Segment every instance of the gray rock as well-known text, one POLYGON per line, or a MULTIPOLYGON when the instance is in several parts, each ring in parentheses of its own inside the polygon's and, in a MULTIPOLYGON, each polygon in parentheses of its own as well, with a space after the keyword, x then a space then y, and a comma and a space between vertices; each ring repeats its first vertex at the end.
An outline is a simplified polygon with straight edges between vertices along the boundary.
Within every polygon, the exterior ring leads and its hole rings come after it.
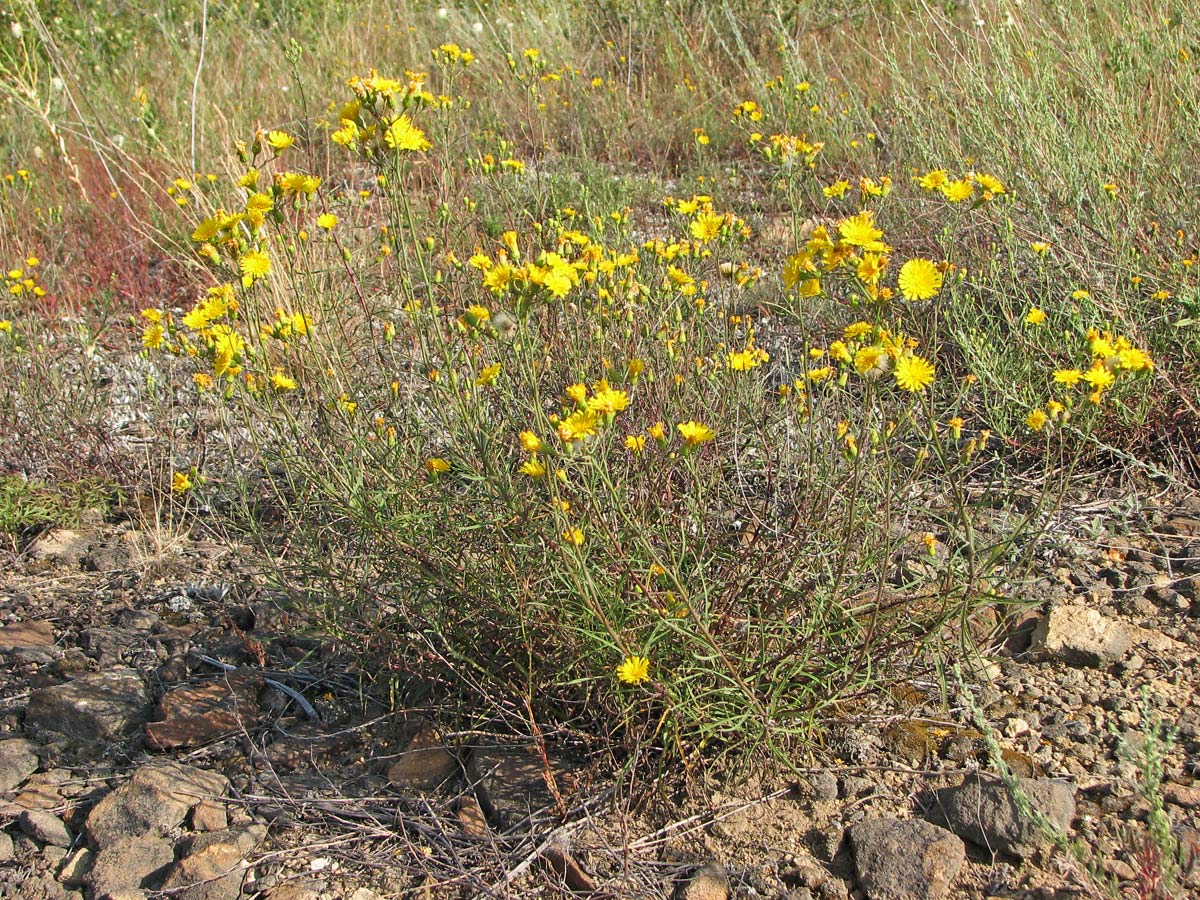
POLYGON ((66 528, 58 528, 46 532, 34 540, 25 551, 29 560, 46 565, 58 565, 70 568, 78 568, 81 561, 91 548, 92 538, 88 533, 66 528))
MULTIPOLYGON (((971 776, 960 785, 944 788, 936 792, 937 803, 933 813, 943 817, 948 827, 961 837, 990 851, 1025 858, 1049 842, 1049 837, 1043 833, 1031 817, 1022 813, 1002 781, 971 776)), ((1031 807, 1047 819, 1055 828, 1065 833, 1070 827, 1075 815, 1074 789, 1068 784, 1048 779, 1018 778, 1018 789, 1029 801, 1031 807)))
POLYGON ((97 853, 87 879, 92 897, 99 899, 105 895, 130 890, 152 890, 160 886, 175 858, 174 850, 171 841, 152 835, 144 835, 115 842, 102 849, 97 853))
POLYGON ((106 741, 120 738, 144 726, 152 710, 151 698, 142 677, 133 669, 117 669, 83 676, 65 684, 38 689, 32 692, 26 714, 26 727, 38 727, 84 741, 106 741))
POLYGON ((183 844, 184 855, 168 874, 162 889, 174 892, 180 900, 238 900, 246 870, 245 859, 266 836, 266 827, 259 825, 247 827, 201 834, 183 844))
POLYGON ((36 745, 30 741, 18 738, 0 741, 0 793, 6 793, 20 786, 39 767, 39 758, 36 752, 36 745))
POLYGON ((1061 606, 1054 609, 1036 624, 1032 638, 1032 649, 1053 658, 1075 667, 1101 667, 1117 662, 1127 653, 1132 644, 1132 637, 1124 627, 1090 607, 1080 606, 1061 606))
POLYGON ((943 896, 956 878, 965 860, 965 846, 957 836, 946 830, 928 822, 910 819, 880 818, 858 822, 848 830, 854 853, 855 869, 859 884, 871 900, 924 900, 943 896))
POLYGON ((63 848, 71 847, 72 836, 66 825, 59 817, 48 811, 37 809, 26 809, 20 815, 18 821, 19 827, 27 834, 41 843, 63 848))
POLYGON ((161 836, 182 824, 189 810, 203 800, 221 796, 228 790, 229 782, 223 775, 176 763, 146 766, 137 770, 130 779, 100 800, 89 814, 85 826, 90 842, 103 849, 121 840, 146 835, 161 836))
POLYGON ((14 848, 12 839, 7 832, 0 831, 0 862, 8 861, 14 857, 14 848))
POLYGON ((319 882, 313 879, 301 878, 282 882, 270 890, 267 900, 321 900, 322 896, 321 886, 319 882))
POLYGON ((813 775, 809 781, 809 793, 813 800, 819 802, 826 802, 836 800, 838 796, 839 785, 837 777, 831 772, 823 771, 813 775))

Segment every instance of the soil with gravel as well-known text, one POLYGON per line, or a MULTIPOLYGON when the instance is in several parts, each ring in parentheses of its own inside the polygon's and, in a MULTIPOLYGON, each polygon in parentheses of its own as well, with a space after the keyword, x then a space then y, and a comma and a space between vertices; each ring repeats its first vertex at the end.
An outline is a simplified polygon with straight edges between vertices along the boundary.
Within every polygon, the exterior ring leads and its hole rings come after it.
POLYGON ((1119 517, 1120 504, 1097 504, 1037 562, 1018 607, 964 673, 962 685, 929 671, 823 721, 819 741, 802 756, 729 773, 715 765, 653 777, 574 752, 568 741, 447 732, 435 709, 396 711, 351 649, 315 629, 261 578, 249 548, 102 520, 32 538, 0 576, 0 899, 33 900, 170 897, 198 900, 509 896, 781 898, 1074 897, 1144 892, 1160 867, 1148 837, 1165 812, 1178 850, 1172 897, 1200 896, 1200 666, 1200 503, 1191 500, 1119 517), (1155 718, 1173 728, 1157 791, 1148 791, 1138 756, 1153 755, 1155 718), (1049 836, 1060 827, 1087 864, 1049 836), (1011 787, 998 780, 997 753, 1012 773, 1011 787))

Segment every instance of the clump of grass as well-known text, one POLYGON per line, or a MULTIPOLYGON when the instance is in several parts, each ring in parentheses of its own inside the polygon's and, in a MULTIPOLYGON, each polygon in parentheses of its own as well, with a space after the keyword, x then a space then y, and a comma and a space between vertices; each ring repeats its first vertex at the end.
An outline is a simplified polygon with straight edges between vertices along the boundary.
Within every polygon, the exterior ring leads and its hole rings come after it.
POLYGON ((51 484, 18 476, 2 476, 0 480, 0 529, 15 551, 21 541, 31 534, 49 527, 78 527, 88 514, 103 516, 121 501, 121 490, 115 483, 96 478, 60 482, 51 484))

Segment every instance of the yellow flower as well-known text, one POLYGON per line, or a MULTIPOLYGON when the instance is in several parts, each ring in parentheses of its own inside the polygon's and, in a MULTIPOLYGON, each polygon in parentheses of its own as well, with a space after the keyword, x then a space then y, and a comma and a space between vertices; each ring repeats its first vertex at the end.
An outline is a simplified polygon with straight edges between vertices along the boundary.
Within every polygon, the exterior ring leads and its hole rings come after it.
POLYGON ((640 453, 644 450, 647 438, 643 435, 628 435, 625 439, 625 445, 627 449, 636 454, 640 453))
POLYGON ((1033 432, 1040 432, 1046 425, 1049 421, 1049 416, 1040 408, 1031 411, 1026 418, 1025 423, 1033 432))
POLYGON ((693 446, 712 440, 715 436, 715 432, 709 427, 693 420, 681 423, 676 426, 686 445, 693 446))
POLYGON ((1083 373, 1076 369, 1062 369, 1054 371, 1053 378, 1056 383, 1068 386, 1074 386, 1078 384, 1083 377, 1083 373))
POLYGON ((430 150, 432 146, 422 131, 414 125, 407 115, 401 115, 391 123, 386 132, 384 138, 389 147, 398 151, 405 151, 409 152, 430 150))
POLYGON ((558 424, 558 431, 561 439, 565 442, 576 442, 581 441, 588 437, 595 435, 599 420, 597 414, 590 410, 582 409, 572 413, 558 424))
POLYGON ((855 355, 854 364, 856 371, 868 379, 877 379, 887 372, 890 367, 891 360, 885 348, 877 343, 860 348, 855 355))
POLYGON ((324 230, 330 231, 338 224, 338 217, 332 213, 323 213, 317 217, 316 224, 324 230))
POLYGON ((575 403, 581 405, 585 403, 587 395, 587 388, 585 384, 581 383, 577 383, 569 386, 565 389, 565 396, 575 403))
POLYGON ((1037 307, 1032 307, 1027 313, 1024 318, 1024 322, 1029 325, 1041 325, 1046 321, 1047 317, 1046 313, 1041 309, 1037 307))
POLYGON ((276 367, 271 377, 271 384, 277 390, 283 391, 294 390, 297 386, 297 382, 292 378, 286 375, 280 367, 276 367))
POLYGON ((616 675, 621 682, 632 685, 636 685, 649 679, 650 662, 648 658, 640 656, 628 656, 616 667, 616 675))
POLYGON ((867 252, 863 256, 857 268, 856 273, 859 279, 865 284, 874 284, 882 275, 889 263, 888 257, 877 253, 867 252))
POLYGON ((621 411, 627 408, 629 403, 629 398, 625 391, 610 388, 605 383, 603 387, 597 386, 597 390, 587 402, 587 409, 602 415, 610 414, 621 411))
POLYGON ((955 440, 961 439, 962 430, 965 424, 963 418, 956 416, 950 419, 947 424, 952 438, 955 440))
POLYGON ((1046 242, 1031 242, 1029 246, 1031 250, 1039 255, 1044 255, 1051 249, 1051 245, 1046 242))
POLYGON ((758 348, 749 348, 745 350, 730 352, 727 356, 727 366, 734 371, 748 371, 764 363, 769 361, 769 354, 765 351, 758 348))
POLYGON ((270 258, 267 253, 260 251, 253 251, 242 256, 239 262, 239 267, 244 277, 253 280, 264 277, 269 274, 271 265, 270 258))
POLYGON ((178 471, 173 474, 171 490, 177 494, 182 494, 193 487, 193 483, 188 473, 178 471))
MULTIPOLYGON (((142 336, 142 342, 145 348, 153 350, 158 349, 162 345, 164 338, 164 330, 162 325, 156 323, 148 326, 144 329, 142 336)), ((5 319, 0 325, 0 331, 11 332, 11 322, 5 319)))
POLYGON ((874 332, 874 326, 866 322, 860 321, 851 324, 844 329, 843 336, 845 340, 850 341, 874 332))
POLYGON ((710 211, 706 211, 699 214, 689 227, 690 232, 695 239, 701 242, 705 242, 715 239, 720 233, 721 229, 725 222, 725 216, 710 211))
POLYGON ((496 363, 483 368, 480 372, 475 381, 476 386, 485 386, 491 384, 501 372, 502 364, 496 363))
POLYGON ((546 473, 546 468, 539 458, 534 457, 521 464, 519 471, 528 476, 534 478, 538 478, 543 477, 546 473))
POLYGON ((1144 371, 1153 369, 1154 365, 1152 358, 1142 350, 1135 348, 1127 348, 1117 351, 1117 364, 1118 368, 1129 371, 1144 371))
POLYGON ((823 193, 826 198, 842 198, 850 188, 852 184, 847 180, 843 179, 823 188, 823 193))
POLYGON ((965 178, 944 184, 939 189, 944 196, 950 201, 956 203, 968 200, 974 195, 975 185, 970 179, 965 178))
POLYGON ((478 327, 487 322, 491 317, 490 310, 480 305, 474 304, 467 307, 465 313, 465 317, 468 324, 474 327, 478 327))
POLYGON ((320 186, 321 180, 319 176, 288 172, 276 175, 276 181, 285 195, 290 196, 302 194, 311 197, 320 186))
POLYGON ((1094 390, 1098 394, 1104 390, 1112 386, 1115 381, 1115 377, 1111 371, 1102 363, 1098 361, 1083 375, 1083 380, 1087 382, 1094 390))
POLYGON ((933 170, 918 178, 918 183, 921 188, 928 191, 939 190, 949 182, 947 171, 939 168, 938 170, 933 170))
POLYGON ((935 370, 932 364, 921 356, 912 355, 902 357, 896 361, 894 376, 897 384, 901 389, 912 392, 921 392, 935 380, 935 370))
POLYGON ((563 533, 563 539, 569 544, 576 547, 582 546, 584 542, 584 535, 582 530, 578 528, 571 528, 563 533))
POLYGON ((997 195, 1005 193, 1005 188, 1002 182, 989 174, 979 173, 973 175, 974 180, 980 187, 985 192, 992 195, 997 195))
POLYGON ((520 443, 525 450, 530 453, 539 453, 544 447, 543 443, 531 430, 521 431, 519 437, 520 443))
POLYGON ((432 457, 425 460, 424 467, 430 475, 435 477, 440 474, 450 470, 451 464, 446 459, 439 457, 432 457))
POLYGON ((271 130, 267 136, 267 143, 277 151, 281 151, 293 145, 295 141, 294 137, 280 130, 271 130))
POLYGON ((936 264, 929 260, 921 258, 914 258, 905 263, 899 272, 898 285, 904 297, 908 300, 927 300, 937 295, 942 286, 943 276, 936 264))
POLYGON ((663 422, 658 421, 647 427, 647 433, 655 440, 661 443, 666 440, 665 433, 665 426, 663 422))
POLYGON ((841 221, 838 226, 843 241, 847 244, 863 247, 864 249, 884 252, 887 248, 879 239, 883 236, 883 232, 876 227, 873 212, 867 210, 841 221))

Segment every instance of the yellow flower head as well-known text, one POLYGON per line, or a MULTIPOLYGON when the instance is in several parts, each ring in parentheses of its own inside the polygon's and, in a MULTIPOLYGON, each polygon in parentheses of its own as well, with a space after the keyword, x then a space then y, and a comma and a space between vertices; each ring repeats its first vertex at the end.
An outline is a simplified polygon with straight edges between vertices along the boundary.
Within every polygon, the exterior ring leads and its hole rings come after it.
POLYGON ((1046 425, 1049 421, 1049 416, 1040 408, 1031 411, 1025 419, 1026 424, 1033 432, 1040 432, 1046 425))
POLYGON ((523 449, 530 453, 539 453, 544 447, 543 442, 530 430, 520 432, 519 439, 523 449))
POLYGON ((715 432, 707 426, 692 420, 677 424, 677 428, 686 445, 695 446, 715 438, 715 432))
POLYGON ((1033 307, 1025 314, 1024 321, 1026 324, 1035 326, 1045 323, 1047 316, 1043 310, 1037 307, 1033 307))
POLYGON ((176 471, 173 475, 171 489, 173 493, 180 494, 184 493, 193 487, 193 483, 188 473, 176 471))
POLYGON ((425 460, 424 466, 427 472, 434 477, 450 470, 451 464, 446 459, 439 457, 431 457, 425 460))
POLYGON ((281 130, 272 130, 267 135, 267 143, 277 151, 282 151, 292 146, 295 141, 294 137, 281 130))
POLYGON ((923 357, 914 355, 900 357, 896 362, 894 376, 897 384, 901 389, 912 392, 921 392, 935 380, 935 370, 932 364, 923 357))
POLYGON ((571 528, 563 533, 563 538, 565 542, 572 546, 578 547, 583 545, 584 541, 584 532, 579 528, 571 528))
POLYGON ((650 662, 648 658, 641 656, 628 656, 616 667, 616 675, 621 682, 632 685, 636 685, 645 681, 649 680, 649 674, 650 662))
POLYGON ((400 115, 389 126, 383 138, 388 146, 397 151, 410 152, 425 151, 431 149, 432 145, 421 130, 414 125, 407 115, 400 115))
POLYGON ((917 258, 907 261, 901 268, 898 280, 898 286, 906 300, 917 301, 930 299, 937 295, 942 286, 943 276, 937 265, 928 259, 917 258))

